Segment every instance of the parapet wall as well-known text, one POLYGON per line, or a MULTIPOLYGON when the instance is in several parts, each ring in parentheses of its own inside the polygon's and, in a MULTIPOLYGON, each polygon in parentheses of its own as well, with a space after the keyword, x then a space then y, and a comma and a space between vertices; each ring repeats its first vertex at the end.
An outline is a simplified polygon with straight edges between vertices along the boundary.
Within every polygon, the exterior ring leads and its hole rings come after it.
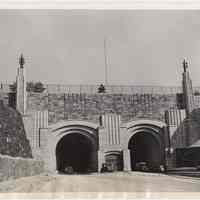
POLYGON ((61 120, 73 120, 77 119, 82 120, 91 121, 95 123, 99 123, 99 115, 107 113, 115 113, 121 115, 122 122, 125 122, 139 118, 157 119, 158 120, 164 121, 164 111, 172 107, 176 107, 176 95, 174 94, 169 95, 155 94, 97 94, 81 94, 75 93, 71 94, 63 94, 54 93, 56 94, 40 93, 29 93, 27 100, 27 111, 41 111, 48 110, 49 120, 49 124, 57 122, 61 120))
POLYGON ((36 175, 44 172, 44 164, 42 161, 38 161, 33 159, 23 158, 16 157, 16 158, 8 156, 2 155, 0 155, 0 181, 8 180, 11 179, 11 180, 14 179, 21 177, 30 176, 36 175))

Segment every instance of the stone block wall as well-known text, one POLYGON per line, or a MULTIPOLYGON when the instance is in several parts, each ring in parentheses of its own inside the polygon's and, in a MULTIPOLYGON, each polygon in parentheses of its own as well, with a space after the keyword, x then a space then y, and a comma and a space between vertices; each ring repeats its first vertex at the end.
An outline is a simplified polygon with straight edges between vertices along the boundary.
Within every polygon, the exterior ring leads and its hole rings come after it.
POLYGON ((0 181, 3 181, 11 179, 11 180, 14 179, 21 177, 30 176, 36 175, 44 172, 44 163, 41 161, 25 158, 16 157, 16 158, 8 156, 2 155, 0 155, 0 181))
POLYGON ((0 154, 9 155, 15 157, 32 157, 32 154, 29 142, 26 136, 26 135, 21 115, 14 109, 4 104, 2 100, 0 102, 0 154))
POLYGON ((49 109, 48 108, 48 94, 46 93, 28 93, 27 98, 27 110, 30 111, 35 111, 39 110, 40 111, 49 109))
POLYGON ((196 109, 194 109, 191 113, 188 120, 189 130, 188 145, 192 145, 198 141, 199 139, 200 141, 200 108, 196 109))
POLYGON ((177 148, 182 148, 188 146, 190 146, 197 142, 199 140, 200 140, 200 108, 193 110, 189 116, 189 118, 184 120, 180 125, 175 131, 174 134, 171 139, 172 146, 174 149, 177 148))
POLYGON ((187 128, 186 122, 182 122, 177 128, 173 130, 174 132, 173 131, 173 136, 171 138, 171 146, 173 149, 185 147, 187 146, 186 141, 186 135, 188 131, 187 128))
POLYGON ((64 119, 65 111, 65 95, 63 94, 49 94, 48 97, 48 108, 49 116, 49 120, 51 123, 55 123, 59 121, 59 120, 63 120, 64 119))
POLYGON ((27 107, 28 111, 33 110, 48 110, 49 116, 49 124, 55 123, 61 120, 82 120, 91 121, 95 123, 99 123, 99 118, 100 114, 113 113, 121 115, 122 122, 126 122, 132 120, 140 118, 144 118, 155 119, 159 120, 164 121, 164 111, 172 107, 176 107, 176 95, 148 94, 77 94, 50 94, 42 93, 44 94, 29 93, 27 107))
POLYGON ((9 93, 1 92, 0 93, 0 99, 3 103, 4 105, 8 105, 9 103, 9 93))

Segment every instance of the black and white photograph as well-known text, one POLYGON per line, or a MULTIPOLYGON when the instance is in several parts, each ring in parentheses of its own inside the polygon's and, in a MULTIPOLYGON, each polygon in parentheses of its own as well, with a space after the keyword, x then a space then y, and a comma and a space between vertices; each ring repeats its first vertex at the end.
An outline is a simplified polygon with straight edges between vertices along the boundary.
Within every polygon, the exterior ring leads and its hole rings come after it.
POLYGON ((47 193, 50 199, 64 193, 74 199, 79 194, 102 198, 108 194, 116 198, 140 197, 151 199, 155 197, 168 199, 172 195, 200 196, 200 15, 200 10, 188 9, 114 9, 0 9, 0 143, 0 194, 6 195, 35 194, 40 198, 47 193))

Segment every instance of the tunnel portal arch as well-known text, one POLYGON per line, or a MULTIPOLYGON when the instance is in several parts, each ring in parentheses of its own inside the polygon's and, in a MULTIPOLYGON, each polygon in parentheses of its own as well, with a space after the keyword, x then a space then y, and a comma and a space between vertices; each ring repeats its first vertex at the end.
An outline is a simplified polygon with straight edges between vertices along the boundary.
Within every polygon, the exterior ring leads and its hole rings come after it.
POLYGON ((61 122, 51 126, 51 135, 49 143, 49 153, 53 156, 49 156, 52 158, 49 162, 51 170, 52 171, 64 172, 67 167, 72 167, 75 172, 80 173, 93 172, 98 171, 98 125, 89 122, 81 121, 64 121, 66 122, 61 122))
POLYGON ((123 152, 121 151, 107 151, 105 154, 105 163, 106 163, 109 170, 112 171, 122 171, 123 169, 123 152))
POLYGON ((146 163, 150 171, 158 170, 160 165, 164 165, 165 163, 165 130, 166 124, 162 122, 158 121, 150 120, 138 120, 128 123, 127 126, 128 132, 129 132, 127 141, 127 145, 130 152, 130 160, 131 170, 135 170, 140 169, 138 166, 139 163, 146 163))

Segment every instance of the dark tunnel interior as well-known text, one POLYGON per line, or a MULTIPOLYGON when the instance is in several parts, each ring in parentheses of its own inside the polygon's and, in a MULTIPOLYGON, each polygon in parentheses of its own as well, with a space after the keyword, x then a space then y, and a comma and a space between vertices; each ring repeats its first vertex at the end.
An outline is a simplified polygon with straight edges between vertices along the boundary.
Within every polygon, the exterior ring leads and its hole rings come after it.
POLYGON ((56 152, 57 166, 57 170, 60 172, 64 172, 66 167, 72 167, 74 172, 81 173, 85 173, 91 170, 92 162, 92 155, 94 151, 94 146, 89 138, 81 134, 77 133, 72 133, 74 134, 69 134, 65 136, 61 139, 57 145, 56 152))
POLYGON ((139 132, 132 136, 132 137, 129 142, 129 146, 131 159, 131 166, 132 170, 138 170, 137 167, 138 164, 144 162, 146 163, 149 169, 149 170, 153 171, 159 168, 160 165, 163 164, 162 152, 161 147, 155 136, 147 132, 139 132))

